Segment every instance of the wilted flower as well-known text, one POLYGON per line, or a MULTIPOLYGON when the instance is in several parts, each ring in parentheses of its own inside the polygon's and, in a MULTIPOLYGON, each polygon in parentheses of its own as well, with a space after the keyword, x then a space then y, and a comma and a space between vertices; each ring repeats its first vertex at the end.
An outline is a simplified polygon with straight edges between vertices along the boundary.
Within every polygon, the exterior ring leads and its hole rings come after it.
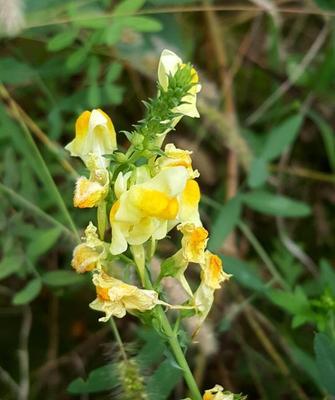
POLYGON ((212 306, 214 299, 214 294, 215 290, 221 288, 221 283, 229 279, 231 275, 224 272, 222 268, 222 262, 220 258, 209 251, 205 251, 205 259, 201 266, 202 270, 201 275, 201 282, 199 286, 194 295, 194 301, 196 309, 198 310, 202 321, 206 318, 212 306))
POLYGON ((208 239, 208 231, 201 226, 195 226, 195 224, 186 222, 177 226, 177 229, 181 231, 183 235, 182 242, 182 253, 184 258, 187 262, 200 263, 204 261, 205 254, 205 250, 208 239))
POLYGON ((68 144, 65 148, 70 151, 72 156, 80 157, 87 164, 90 154, 93 154, 98 157, 100 167, 106 167, 110 162, 102 156, 112 154, 117 147, 115 130, 112 122, 108 115, 99 109, 94 109, 92 112, 88 111, 84 111, 77 120, 75 126, 75 139, 68 144))
POLYGON ((224 388, 220 385, 215 385, 214 388, 205 391, 205 392, 203 396, 203 400, 234 400, 234 394, 230 392, 224 392, 224 388))
POLYGON ((153 309, 159 302, 157 291, 140 289, 135 286, 127 284, 106 274, 107 273, 101 271, 93 275, 93 282, 96 288, 97 297, 94 301, 90 303, 90 307, 95 310, 104 312, 107 316, 99 318, 99 321, 107 322, 111 316, 114 316, 120 318, 124 317, 127 311, 137 311, 142 312, 153 309))
POLYGON ((106 258, 106 248, 105 243, 101 241, 98 237, 97 233, 97 229, 91 221, 85 231, 85 235, 84 242, 76 246, 73 252, 73 256, 71 264, 73 268, 79 273, 83 273, 100 267, 100 263, 106 258))
POLYGON ((75 207, 84 208, 91 208, 99 205, 100 202, 107 196, 109 189, 109 173, 107 169, 103 167, 99 167, 99 161, 97 156, 91 153, 87 158, 87 165, 91 172, 89 179, 85 177, 79 177, 77 180, 74 195, 73 202, 75 207))

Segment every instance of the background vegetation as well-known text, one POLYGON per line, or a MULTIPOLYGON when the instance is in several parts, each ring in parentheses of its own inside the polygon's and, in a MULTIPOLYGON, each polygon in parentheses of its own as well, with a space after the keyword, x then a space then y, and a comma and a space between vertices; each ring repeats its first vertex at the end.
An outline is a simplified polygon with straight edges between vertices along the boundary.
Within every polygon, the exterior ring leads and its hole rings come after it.
MULTIPOLYGON (((219 383, 229 390, 246 393, 249 399, 325 399, 335 395, 335 275, 334 266, 335 138, 334 134, 335 72, 335 8, 333 0, 267 0, 210 2, 155 0, 42 0, 27 0, 21 12, 19 1, 0 1, 0 12, 2 35, 0 53, 0 137, 1 159, 0 208, 1 250, 0 273, 0 399, 100 399, 117 397, 131 399, 120 373, 115 372, 122 364, 129 376, 142 375, 150 400, 179 399, 187 396, 180 373, 160 339, 150 330, 138 327, 134 318, 117 321, 129 360, 125 362, 109 328, 98 322, 96 313, 88 309, 88 303, 95 297, 89 279, 71 272, 70 263, 76 226, 80 232, 94 215, 91 211, 79 212, 71 206, 74 178, 83 170, 80 160, 70 158, 62 148, 73 136, 75 119, 82 110, 100 107, 110 114, 117 130, 127 129, 144 115, 145 109, 139 102, 155 95, 155 78, 159 54, 163 48, 171 49, 196 65, 203 87, 199 99, 200 120, 185 119, 171 136, 179 147, 193 149, 194 166, 199 169, 204 200, 201 209, 206 226, 211 232, 210 249, 222 254, 226 271, 235 276, 218 295, 209 321, 191 346, 188 355, 199 386, 205 389, 219 383)), ((161 243, 161 255, 172 254, 174 237, 161 243)))

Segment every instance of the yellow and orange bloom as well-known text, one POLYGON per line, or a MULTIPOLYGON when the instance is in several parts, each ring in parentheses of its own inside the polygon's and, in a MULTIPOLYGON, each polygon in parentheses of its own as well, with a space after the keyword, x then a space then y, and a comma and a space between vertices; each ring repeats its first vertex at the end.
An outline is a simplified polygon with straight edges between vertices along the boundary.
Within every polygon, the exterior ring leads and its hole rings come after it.
POLYGON ((211 251, 206 251, 204 261, 201 265, 202 272, 201 273, 201 282, 199 286, 194 295, 194 302, 195 306, 199 313, 200 321, 203 321, 207 316, 212 306, 214 299, 214 292, 221 287, 221 283, 228 280, 231 276, 223 271, 222 266, 222 262, 220 258, 216 255, 210 252, 211 251))
POLYGON ((73 252, 73 256, 71 264, 74 269, 79 273, 83 273, 97 269, 101 267, 101 262, 106 258, 107 254, 106 247, 105 243, 98 238, 97 229, 91 222, 86 229, 85 232, 84 242, 76 246, 73 252))
POLYGON ((103 201, 107 195, 109 191, 109 173, 107 169, 99 166, 99 157, 96 155, 91 153, 87 158, 87 166, 90 171, 90 175, 89 179, 82 176, 77 179, 75 188, 73 201, 74 207, 83 208, 91 208, 99 205, 101 201, 103 201))
POLYGON ((184 150, 176 148, 174 144, 170 143, 166 145, 164 151, 165 154, 157 159, 156 164, 157 168, 159 171, 166 168, 174 167, 178 166, 182 166, 186 168, 189 174, 189 179, 193 179, 199 177, 199 173, 197 170, 193 170, 192 166, 191 151, 184 150))
POLYGON ((202 269, 202 273, 201 278, 203 283, 210 288, 214 290, 221 288, 221 283, 228 280, 232 276, 224 272, 222 266, 222 262, 220 258, 216 255, 209 251, 205 251, 205 259, 203 264, 201 264, 202 269))
POLYGON ((157 291, 140 289, 135 286, 127 284, 106 274, 105 272, 101 271, 93 275, 93 282, 96 288, 97 297, 94 301, 90 303, 90 307, 95 310, 100 311, 105 313, 105 317, 99 318, 99 321, 106 322, 113 316, 120 318, 124 317, 127 312, 144 312, 152 309, 159 303, 157 291))
POLYGON ((86 165, 89 155, 92 154, 96 155, 99 159, 100 167, 106 167, 109 163, 107 159, 102 156, 112 154, 117 147, 116 136, 115 130, 112 122, 108 115, 99 109, 95 109, 92 111, 84 111, 78 118, 75 125, 75 137, 65 148, 70 152, 71 156, 80 157, 86 165))
POLYGON ((190 178, 186 183, 186 184, 182 193, 179 200, 180 204, 179 221, 183 223, 188 222, 192 223, 197 226, 202 225, 200 218, 199 211, 199 205, 201 194, 199 186, 196 180, 190 178))
MULTIPOLYGON (((181 196, 185 188, 187 180, 187 170, 183 167, 173 167, 162 171, 152 178, 148 179, 142 183, 137 183, 133 185, 126 191, 118 190, 121 194, 119 198, 113 205, 110 212, 110 221, 112 229, 112 233, 111 254, 119 254, 125 251, 128 245, 141 245, 151 238, 159 240, 165 237, 168 231, 177 223, 180 211, 179 197, 181 196)), ((120 184, 117 186, 125 188, 126 184, 120 184)))
POLYGON ((224 392, 224 388, 220 385, 215 385, 212 389, 206 390, 203 396, 203 400, 233 400, 234 398, 234 394, 230 392, 224 392))
POLYGON ((201 226, 196 226, 195 224, 187 222, 177 226, 177 229, 182 232, 183 236, 181 241, 182 245, 182 250, 183 258, 188 262, 199 263, 203 263, 205 255, 205 250, 208 239, 208 231, 201 226))

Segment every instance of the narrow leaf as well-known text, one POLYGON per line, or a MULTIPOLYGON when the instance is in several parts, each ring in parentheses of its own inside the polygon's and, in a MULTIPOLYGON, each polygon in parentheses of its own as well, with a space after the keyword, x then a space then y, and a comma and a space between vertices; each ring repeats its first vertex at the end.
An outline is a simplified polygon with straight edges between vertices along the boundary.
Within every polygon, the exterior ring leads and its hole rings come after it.
POLYGON ((39 278, 35 278, 37 279, 32 280, 20 291, 14 296, 13 301, 12 301, 14 305, 21 305, 26 304, 30 302, 36 298, 40 292, 42 287, 41 281, 39 278))
POLYGON ((42 279, 44 283, 50 286, 66 286, 81 283, 85 280, 85 277, 74 272, 65 270, 56 270, 58 271, 53 271, 47 272, 43 275, 42 279))
POLYGON ((248 183, 249 187, 254 188, 260 187, 261 186, 265 183, 267 178, 269 174, 268 173, 267 162, 262 158, 257 158, 252 161, 249 174, 248 177, 248 183))
POLYGON ((49 41, 47 46, 48 50, 53 52, 62 50, 63 49, 68 47, 73 44, 77 36, 78 32, 77 30, 70 30, 68 29, 62 32, 61 32, 56 35, 51 39, 49 41))
POLYGON ((128 15, 133 14, 137 11, 144 5, 145 1, 146 0, 125 0, 115 7, 114 12, 113 11, 114 16, 128 15))
POLYGON ((11 275, 16 272, 21 268, 23 261, 22 257, 14 255, 8 255, 10 256, 5 256, 0 262, 0 279, 3 279, 11 275))
POLYGON ((318 369, 319 377, 321 383, 330 394, 335 395, 335 342, 329 338, 326 334, 320 333, 316 333, 314 341, 314 348, 316 356, 316 361, 318 369))
POLYGON ((305 203, 300 201, 294 200, 284 196, 278 195, 266 191, 257 190, 249 192, 243 195, 243 202, 249 207, 255 210, 264 214, 280 216, 285 217, 305 217, 310 215, 311 211, 310 207, 305 203))
POLYGON ((242 285, 250 289, 263 292, 267 289, 265 283, 261 280, 255 267, 251 264, 236 258, 228 256, 222 256, 223 263, 223 267, 224 271, 233 275, 233 279, 235 279, 242 285))
POLYGON ((174 388, 180 380, 182 376, 182 372, 180 368, 176 368, 172 366, 170 360, 165 360, 148 380, 149 400, 166 400, 169 396, 174 388))
POLYGON ((62 231, 59 227, 54 227, 56 228, 45 229, 38 231, 36 235, 35 234, 27 248, 27 255, 34 260, 40 256, 45 253, 53 247, 60 235, 62 231))
POLYGON ((214 219, 214 223, 211 230, 211 234, 208 246, 210 250, 216 252, 221 247, 223 243, 226 238, 235 227, 239 220, 240 215, 241 211, 241 201, 240 197, 236 196, 225 204, 222 207, 214 219))
POLYGON ((156 32, 161 30, 162 29, 162 25, 159 21, 155 19, 150 17, 140 16, 131 16, 133 17, 128 17, 126 21, 125 20, 125 25, 132 28, 137 31, 142 32, 156 32))
POLYGON ((276 158, 286 150, 289 145, 293 143, 299 132, 303 119, 303 117, 299 114, 285 120, 284 122, 276 127, 270 132, 268 136, 261 155, 263 159, 268 161, 272 160, 276 158))

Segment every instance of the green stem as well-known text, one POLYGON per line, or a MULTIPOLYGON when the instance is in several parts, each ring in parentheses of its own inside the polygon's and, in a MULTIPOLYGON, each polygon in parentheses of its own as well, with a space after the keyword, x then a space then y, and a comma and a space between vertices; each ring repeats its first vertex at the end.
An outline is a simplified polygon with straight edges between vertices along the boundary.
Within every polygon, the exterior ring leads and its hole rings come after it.
MULTIPOLYGON (((187 384, 191 394, 193 400, 203 400, 199 390, 196 382, 194 378, 191 370, 185 357, 180 345, 176 334, 172 328, 166 314, 161 306, 156 306, 156 310, 158 311, 160 320, 165 334, 166 334, 168 342, 176 360, 180 367, 183 371, 184 378, 187 384)), ((145 287, 152 290, 153 286, 151 280, 146 272, 145 281, 145 287)))
POLYGON ((164 311, 161 306, 157 306, 158 311, 160 316, 160 320, 168 339, 168 342, 177 362, 183 371, 184 378, 187 384, 191 394, 193 400, 203 400, 199 390, 196 382, 191 371, 187 361, 182 350, 176 335, 172 329, 169 320, 168 320, 164 311))
POLYGON ((112 316, 110 319, 110 323, 112 330, 121 352, 122 356, 122 358, 125 360, 123 361, 127 361, 127 355, 118 329, 114 319, 112 316))

